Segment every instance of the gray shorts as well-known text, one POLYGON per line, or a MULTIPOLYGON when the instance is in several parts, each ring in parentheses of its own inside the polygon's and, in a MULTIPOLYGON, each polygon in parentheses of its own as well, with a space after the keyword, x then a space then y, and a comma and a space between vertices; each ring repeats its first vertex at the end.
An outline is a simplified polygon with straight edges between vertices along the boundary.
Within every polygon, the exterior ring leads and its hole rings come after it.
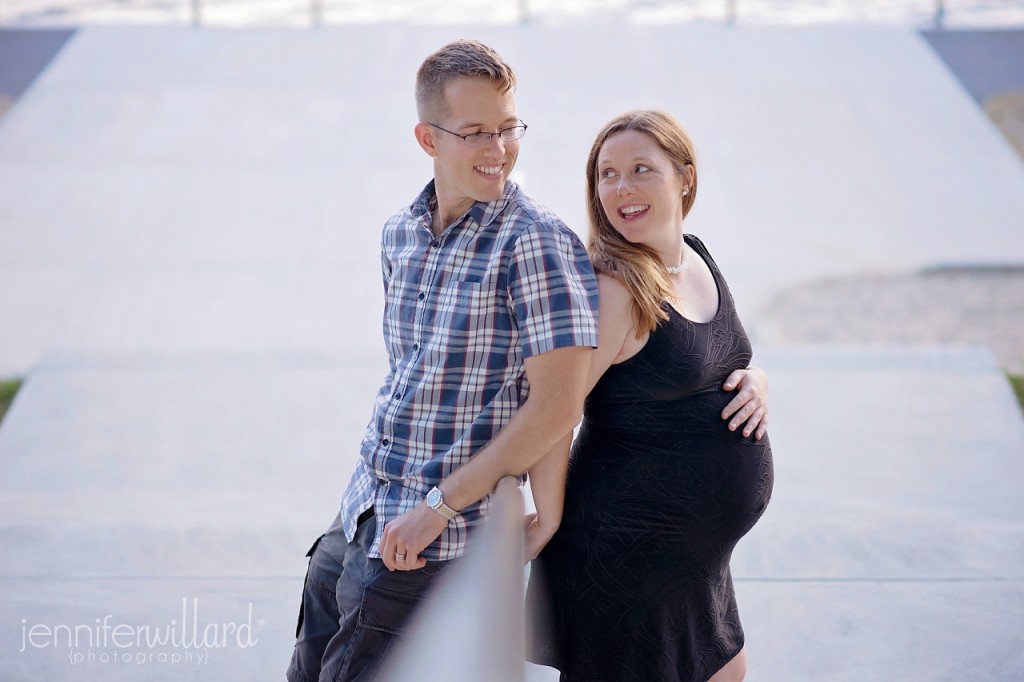
POLYGON ((340 513, 324 536, 318 539, 309 552, 310 560, 303 593, 294 652, 287 673, 288 682, 321 682, 364 681, 373 679, 395 639, 423 597, 452 562, 428 562, 424 568, 412 571, 389 571, 380 560, 366 556, 375 534, 375 516, 369 511, 360 517, 355 538, 350 544, 346 541, 340 513))

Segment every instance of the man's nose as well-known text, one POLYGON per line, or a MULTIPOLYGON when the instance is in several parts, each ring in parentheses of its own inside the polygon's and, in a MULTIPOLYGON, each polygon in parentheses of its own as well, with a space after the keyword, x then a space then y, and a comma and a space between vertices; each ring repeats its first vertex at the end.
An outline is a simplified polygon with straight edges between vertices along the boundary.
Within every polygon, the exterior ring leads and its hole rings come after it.
POLYGON ((487 146, 497 145, 497 150, 500 155, 503 155, 505 151, 505 141, 502 139, 500 134, 495 133, 492 136, 487 146))

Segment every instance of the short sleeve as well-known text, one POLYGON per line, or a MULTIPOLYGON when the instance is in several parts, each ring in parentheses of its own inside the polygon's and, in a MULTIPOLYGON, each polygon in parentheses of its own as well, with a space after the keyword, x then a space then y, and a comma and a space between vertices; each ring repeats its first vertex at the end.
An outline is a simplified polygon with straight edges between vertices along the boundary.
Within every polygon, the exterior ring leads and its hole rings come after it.
POLYGON ((597 319, 598 301, 596 276, 585 249, 577 236, 564 226, 537 223, 522 233, 516 243, 509 271, 508 290, 521 340, 521 351, 526 358, 560 348, 575 346, 597 347, 597 319))

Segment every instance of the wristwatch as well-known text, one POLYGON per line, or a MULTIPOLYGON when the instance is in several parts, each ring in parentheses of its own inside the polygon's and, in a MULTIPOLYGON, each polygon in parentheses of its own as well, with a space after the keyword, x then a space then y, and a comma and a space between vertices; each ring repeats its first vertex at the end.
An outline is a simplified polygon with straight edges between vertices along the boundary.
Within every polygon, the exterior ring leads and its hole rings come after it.
POLYGON ((459 514, 453 509, 445 504, 441 490, 435 486, 430 491, 426 497, 427 504, 438 513, 450 521, 454 519, 459 514))

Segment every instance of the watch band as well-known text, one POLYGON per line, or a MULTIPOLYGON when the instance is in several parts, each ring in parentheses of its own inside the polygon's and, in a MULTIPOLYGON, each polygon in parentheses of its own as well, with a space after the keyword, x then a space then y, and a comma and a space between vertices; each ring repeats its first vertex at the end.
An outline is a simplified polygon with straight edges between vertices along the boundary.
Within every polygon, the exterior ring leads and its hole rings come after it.
POLYGON ((429 506, 441 515, 450 521, 456 518, 459 513, 444 503, 443 495, 439 488, 435 486, 428 494, 426 500, 429 506))

